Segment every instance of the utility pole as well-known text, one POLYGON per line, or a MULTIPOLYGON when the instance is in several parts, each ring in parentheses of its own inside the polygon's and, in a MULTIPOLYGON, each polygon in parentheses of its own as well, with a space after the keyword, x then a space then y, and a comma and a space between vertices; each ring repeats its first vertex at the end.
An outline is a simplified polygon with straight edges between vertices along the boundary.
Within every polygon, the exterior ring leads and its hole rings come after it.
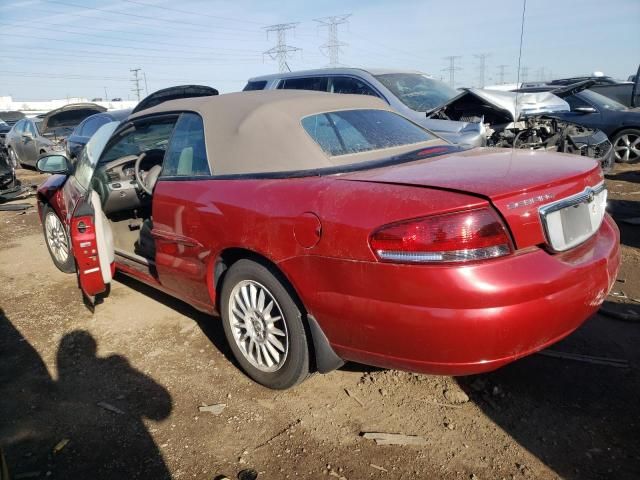
POLYGON ((498 84, 503 84, 505 83, 504 78, 505 80, 505 69, 509 66, 502 64, 504 65, 499 65, 497 66, 498 70, 498 75, 499 79, 498 84))
POLYGON ((545 69, 544 67, 540 67, 537 71, 537 80, 540 81, 544 81, 545 75, 545 69))
POLYGON ((104 86, 104 90, 105 96, 104 100, 107 101, 108 101, 108 97, 107 90, 106 86, 104 86))
POLYGON ((480 54, 474 54, 474 57, 479 60, 478 70, 479 68, 479 88, 484 88, 485 84, 486 58, 491 55, 487 53, 480 54))
POLYGON ((133 69, 129 69, 131 73, 132 71, 133 77, 130 81, 135 85, 132 89, 132 90, 136 95, 138 101, 140 101, 140 92, 143 90, 140 86, 140 80, 139 73, 141 70, 141 68, 137 68, 133 69))
POLYGON ((148 96, 148 88, 147 81, 146 72, 143 72, 144 83, 145 87, 145 95, 148 96))
POLYGON ((276 32, 277 36, 277 42, 276 46, 264 52, 263 55, 268 55, 275 60, 277 59, 279 64, 279 72, 285 72, 290 69, 288 68, 287 59, 289 55, 297 51, 301 51, 301 49, 299 48, 287 45, 286 40, 286 31, 295 29, 298 22, 286 23, 272 25, 265 27, 268 36, 270 32, 276 32))
POLYGON ((339 60, 340 47, 348 46, 347 44, 338 40, 338 25, 349 23, 347 19, 352 15, 350 14, 344 14, 346 15, 329 16, 313 20, 319 23, 321 27, 327 27, 328 33, 328 38, 327 42, 320 46, 320 50, 324 55, 329 57, 329 67, 336 67, 340 65, 339 60))
POLYGON ((447 56, 442 59, 449 61, 449 67, 444 68, 443 71, 449 71, 449 85, 454 88, 455 84, 455 71, 461 69, 455 66, 455 61, 463 57, 460 56, 447 56))

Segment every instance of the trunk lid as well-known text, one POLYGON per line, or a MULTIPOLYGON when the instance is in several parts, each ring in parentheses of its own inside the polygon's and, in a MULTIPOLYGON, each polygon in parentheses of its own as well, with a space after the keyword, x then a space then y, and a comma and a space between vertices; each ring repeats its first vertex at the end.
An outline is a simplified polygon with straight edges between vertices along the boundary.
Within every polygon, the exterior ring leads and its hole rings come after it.
POLYGON ((478 148, 461 152, 383 168, 362 171, 341 175, 341 180, 394 184, 438 189, 468 194, 486 199, 501 213, 513 235, 517 249, 545 243, 545 235, 538 209, 542 206, 584 191, 588 187, 593 187, 603 182, 603 175, 597 162, 587 157, 557 153, 544 153, 520 150, 478 148))
POLYGON ((40 127, 42 134, 52 131, 58 132, 75 128, 80 122, 89 116, 106 111, 106 108, 92 103, 79 103, 77 104, 70 104, 51 111, 41 116, 42 120, 40 127))

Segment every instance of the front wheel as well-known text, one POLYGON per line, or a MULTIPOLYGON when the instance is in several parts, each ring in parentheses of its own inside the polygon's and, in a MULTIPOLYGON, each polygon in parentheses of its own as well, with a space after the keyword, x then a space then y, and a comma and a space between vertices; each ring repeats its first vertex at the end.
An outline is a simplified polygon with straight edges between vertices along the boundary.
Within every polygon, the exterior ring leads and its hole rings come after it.
POLYGON ((13 168, 17 170, 17 169, 21 167, 21 165, 17 157, 17 156, 12 148, 9 148, 8 151, 10 162, 12 164, 13 168))
POLYGON ((284 389, 289 388, 303 381, 309 374, 309 348, 301 311, 279 273, 259 263, 249 260, 240 260, 231 266, 225 277, 221 294, 221 314, 226 338, 236 359, 244 371, 255 381, 269 388, 276 389, 284 389))
POLYGON ((623 163, 635 163, 640 161, 640 130, 636 129, 626 129, 616 134, 612 142, 616 161, 623 163))
POLYGON ((73 273, 76 271, 74 258, 71 251, 69 237, 64 226, 53 209, 46 204, 43 208, 43 214, 42 219, 44 232, 45 242, 55 266, 64 273, 73 273))

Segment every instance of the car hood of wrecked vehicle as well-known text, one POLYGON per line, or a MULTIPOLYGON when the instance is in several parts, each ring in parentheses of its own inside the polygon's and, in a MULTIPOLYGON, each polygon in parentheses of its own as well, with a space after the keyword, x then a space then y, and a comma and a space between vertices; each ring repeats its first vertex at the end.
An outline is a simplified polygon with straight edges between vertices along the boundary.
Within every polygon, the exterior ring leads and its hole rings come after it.
POLYGON ((479 89, 475 88, 469 88, 428 114, 432 116, 449 105, 456 103, 468 96, 474 96, 496 108, 502 111, 510 117, 511 121, 516 121, 524 117, 531 115, 546 114, 571 111, 568 103, 556 95, 549 92, 519 93, 507 91, 479 89))

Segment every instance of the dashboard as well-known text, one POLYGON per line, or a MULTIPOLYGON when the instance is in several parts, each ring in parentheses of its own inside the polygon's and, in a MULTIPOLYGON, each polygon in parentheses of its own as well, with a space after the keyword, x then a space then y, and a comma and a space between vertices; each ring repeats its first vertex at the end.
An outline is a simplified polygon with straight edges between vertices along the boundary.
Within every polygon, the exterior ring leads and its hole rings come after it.
MULTIPOLYGON (((135 164, 137 159, 137 155, 128 155, 97 167, 93 180, 93 187, 99 195, 102 200, 103 211, 107 214, 149 206, 151 199, 140 187, 135 177, 135 164)), ((165 151, 150 150, 142 161, 140 167, 140 174, 143 182, 147 173, 153 166, 161 164, 165 151)))

